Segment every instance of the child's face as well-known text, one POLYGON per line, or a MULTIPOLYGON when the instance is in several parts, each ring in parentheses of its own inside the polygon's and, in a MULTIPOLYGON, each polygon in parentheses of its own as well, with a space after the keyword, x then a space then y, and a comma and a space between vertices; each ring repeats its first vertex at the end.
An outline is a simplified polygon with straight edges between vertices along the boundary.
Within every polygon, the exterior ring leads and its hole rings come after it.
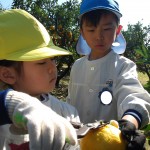
POLYGON ((95 26, 89 22, 88 23, 85 19, 83 22, 82 26, 81 33, 86 41, 89 46, 92 49, 89 60, 90 59, 92 60, 100 58, 104 56, 109 53, 111 47, 116 37, 117 25, 116 19, 114 15, 110 13, 111 14, 107 14, 103 15, 102 16, 97 26, 95 26))
POLYGON ((35 61, 27 62, 23 62, 23 66, 21 72, 21 74, 17 76, 17 78, 15 83, 13 86, 14 90, 25 92, 33 96, 37 96, 43 93, 47 93, 51 91, 55 88, 55 85, 57 77, 57 70, 56 66, 55 61, 49 58, 47 59, 46 59, 35 61))

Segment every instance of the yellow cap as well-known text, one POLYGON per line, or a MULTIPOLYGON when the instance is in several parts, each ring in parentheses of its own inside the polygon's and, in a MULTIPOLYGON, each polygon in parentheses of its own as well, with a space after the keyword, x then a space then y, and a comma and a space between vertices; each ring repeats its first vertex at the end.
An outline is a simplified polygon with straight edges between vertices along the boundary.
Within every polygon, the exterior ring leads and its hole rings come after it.
POLYGON ((46 29, 45 28, 37 19, 27 12, 23 10, 19 9, 12 9, 10 10, 2 11, 0 14, 0 60, 4 60, 25 61, 29 61, 40 60, 46 58, 63 55, 67 55, 71 54, 71 53, 65 50, 54 45, 50 39, 50 37, 46 29))

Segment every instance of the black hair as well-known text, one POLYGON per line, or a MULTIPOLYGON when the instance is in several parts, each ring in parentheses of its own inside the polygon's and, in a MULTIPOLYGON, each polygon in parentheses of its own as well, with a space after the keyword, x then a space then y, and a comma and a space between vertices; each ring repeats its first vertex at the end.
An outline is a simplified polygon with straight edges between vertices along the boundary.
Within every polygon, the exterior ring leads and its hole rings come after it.
POLYGON ((84 16, 81 17, 80 24, 80 28, 82 29, 83 20, 84 21, 86 21, 90 24, 95 26, 95 28, 98 24, 100 20, 103 15, 112 14, 114 14, 115 20, 116 18, 116 23, 119 24, 119 20, 120 21, 118 17, 112 12, 108 10, 102 9, 99 9, 95 10, 88 12, 82 15, 84 16))
POLYGON ((7 67, 14 67, 19 74, 21 71, 22 64, 23 62, 22 61, 18 61, 6 60, 0 60, 0 66, 7 67))
POLYGON ((12 66, 16 66, 17 62, 16 61, 6 60, 0 60, 0 66, 11 67, 12 66))

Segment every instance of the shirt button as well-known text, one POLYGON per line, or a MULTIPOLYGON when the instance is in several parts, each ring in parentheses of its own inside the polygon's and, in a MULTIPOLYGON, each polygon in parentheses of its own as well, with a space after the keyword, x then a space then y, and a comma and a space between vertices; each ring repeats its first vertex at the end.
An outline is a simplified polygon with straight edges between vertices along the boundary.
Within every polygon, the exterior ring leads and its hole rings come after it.
POLYGON ((94 70, 94 67, 91 67, 91 70, 94 70))
POLYGON ((89 92, 93 92, 93 89, 89 89, 89 92))

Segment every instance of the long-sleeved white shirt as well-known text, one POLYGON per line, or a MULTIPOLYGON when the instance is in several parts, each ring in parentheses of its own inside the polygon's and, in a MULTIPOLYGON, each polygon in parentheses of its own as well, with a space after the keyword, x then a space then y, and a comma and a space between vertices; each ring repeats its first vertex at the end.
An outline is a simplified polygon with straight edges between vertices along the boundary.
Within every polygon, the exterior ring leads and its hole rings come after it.
MULTIPOLYGON (((80 122, 80 121, 77 110, 72 106, 65 102, 59 100, 53 96, 49 94, 44 95, 43 93, 42 98, 43 96, 42 100, 43 99, 42 103, 50 108, 61 116, 65 118, 70 121, 76 122, 80 122)), ((29 136, 28 134, 24 135, 15 135, 11 133, 9 129, 10 125, 11 124, 6 124, 8 125, 4 125, 0 126, 0 150, 11 150, 10 148, 10 144, 13 144, 20 145, 24 143, 29 141, 29 136)), ((68 149, 70 149, 69 147, 68 149)))
POLYGON ((147 124, 150 120, 150 96, 146 90, 144 90, 137 77, 136 64, 130 60, 111 51, 111 52, 102 58, 95 60, 89 61, 87 55, 79 59, 74 63, 71 71, 68 92, 67 102, 76 107, 78 111, 81 122, 86 123, 93 122, 96 120, 103 120, 108 121, 112 119, 119 120, 125 113, 132 115, 141 121, 141 127, 147 124), (104 105, 99 97, 103 91, 107 90, 112 94, 112 100, 110 104, 104 105))

